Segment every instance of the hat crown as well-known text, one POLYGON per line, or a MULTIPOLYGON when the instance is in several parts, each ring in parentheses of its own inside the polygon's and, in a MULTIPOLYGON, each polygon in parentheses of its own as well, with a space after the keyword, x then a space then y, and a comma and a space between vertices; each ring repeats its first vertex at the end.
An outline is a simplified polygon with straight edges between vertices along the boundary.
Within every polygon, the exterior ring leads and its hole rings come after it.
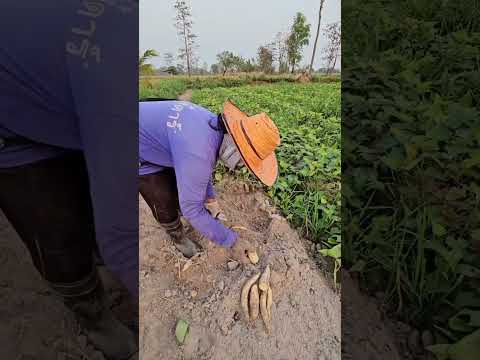
POLYGON ((271 119, 265 113, 261 113, 242 119, 241 122, 242 129, 250 145, 261 160, 263 160, 274 152, 275 148, 280 144, 280 137, 278 129, 271 119))

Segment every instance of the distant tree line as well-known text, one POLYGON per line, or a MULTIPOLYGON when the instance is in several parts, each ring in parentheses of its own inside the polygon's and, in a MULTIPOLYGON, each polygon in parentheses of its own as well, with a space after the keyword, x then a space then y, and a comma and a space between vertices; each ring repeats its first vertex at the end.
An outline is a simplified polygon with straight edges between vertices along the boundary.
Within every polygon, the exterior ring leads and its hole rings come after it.
MULTIPOLYGON (((149 49, 139 57, 139 70, 141 75, 164 74, 185 74, 189 75, 216 74, 224 75, 234 73, 262 72, 267 74, 280 73, 293 73, 297 72, 310 73, 314 71, 313 66, 316 53, 319 34, 321 30, 321 15, 325 0, 319 0, 319 7, 317 28, 313 50, 309 64, 304 66, 300 65, 303 59, 303 48, 309 44, 311 27, 304 14, 298 12, 295 16, 289 30, 285 32, 278 32, 270 43, 260 45, 257 50, 256 57, 246 58, 229 50, 225 50, 217 54, 215 63, 209 66, 205 61, 201 67, 196 51, 198 49, 197 38, 193 31, 193 23, 190 6, 183 0, 176 0, 174 7, 176 11, 175 24, 182 45, 176 56, 171 51, 163 54, 163 65, 158 70, 146 62, 152 58, 159 55, 153 50, 149 49)), ((316 71, 329 73, 337 72, 336 67, 340 55, 341 41, 341 31, 340 22, 325 25, 323 32, 328 41, 327 45, 322 51, 325 65, 316 71)))

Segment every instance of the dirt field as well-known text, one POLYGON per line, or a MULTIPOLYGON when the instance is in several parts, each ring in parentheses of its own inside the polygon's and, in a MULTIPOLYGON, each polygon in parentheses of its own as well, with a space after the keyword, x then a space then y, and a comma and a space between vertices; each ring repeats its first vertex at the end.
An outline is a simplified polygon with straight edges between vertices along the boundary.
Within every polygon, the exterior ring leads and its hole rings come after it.
MULTIPOLYGON (((0 210, 0 355, 1 360, 105 360, 104 356, 87 344, 86 337, 81 331, 72 312, 64 306, 62 300, 53 294, 33 266, 29 254, 0 210)), ((125 289, 116 281, 101 266, 100 274, 107 290, 108 298, 108 303, 112 309, 127 325, 131 325, 132 314, 130 305, 125 299, 125 289)))
MULTIPOLYGON (((246 192, 242 184, 227 183, 217 187, 219 199, 232 223, 249 229, 260 250, 261 262, 256 266, 251 265, 228 270, 228 253, 204 240, 200 240, 207 248, 206 253, 189 264, 176 252, 154 220, 144 202, 140 200, 141 272, 140 344, 142 360, 173 359, 247 359, 251 360, 264 359, 284 360, 297 359, 340 359, 340 298, 308 256, 305 248, 309 244, 297 235, 266 201, 261 193, 246 192), (264 267, 268 261, 275 273, 273 277, 274 302, 273 313, 273 333, 267 337, 260 319, 252 326, 246 326, 239 307, 240 288, 251 273, 264 267), (179 317, 188 321, 192 328, 183 347, 176 344, 174 333, 175 322, 179 317)), ((32 265, 29 255, 16 234, 0 212, 0 333, 1 359, 101 360, 105 357, 86 346, 85 336, 81 332, 72 314, 48 288, 32 265)), ((377 300, 362 294, 349 276, 343 276, 343 326, 350 331, 344 338, 343 351, 354 356, 343 355, 344 359, 411 359, 418 358, 407 351, 404 343, 410 327, 385 318, 377 300)), ((128 324, 130 314, 128 304, 124 300, 124 290, 103 268, 101 274, 108 290, 110 307, 128 324)))
POLYGON ((276 214, 262 193, 246 191, 243 185, 227 181, 216 187, 220 203, 229 220, 229 224, 246 228, 249 238, 257 247, 261 260, 256 266, 252 265, 234 267, 229 258, 227 251, 192 233, 199 240, 206 250, 199 258, 187 263, 174 249, 163 230, 157 225, 144 201, 140 199, 140 252, 141 260, 140 279, 141 285, 140 318, 140 350, 142 360, 167 359, 214 359, 249 360, 271 359, 286 360, 303 359, 340 359, 340 333, 341 307, 339 295, 328 284, 307 254, 304 241, 289 226, 285 220, 276 214), (258 319, 253 325, 247 325, 240 309, 240 289, 248 277, 256 271, 262 270, 268 262, 272 268, 273 310, 273 331, 270 337, 266 335, 262 321, 258 319), (190 325, 191 330, 183 346, 177 345, 174 334, 175 325, 178 318, 186 320, 190 325))

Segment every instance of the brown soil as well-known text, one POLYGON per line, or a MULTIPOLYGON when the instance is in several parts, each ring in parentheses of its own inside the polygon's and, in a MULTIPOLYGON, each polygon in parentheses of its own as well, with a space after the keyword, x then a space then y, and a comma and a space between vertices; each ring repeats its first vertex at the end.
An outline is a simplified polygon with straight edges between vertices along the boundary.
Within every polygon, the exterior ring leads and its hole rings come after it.
POLYGON ((390 330, 387 324, 388 320, 384 318, 383 314, 373 299, 361 293, 356 283, 345 270, 342 273, 342 292, 343 306, 342 310, 343 320, 342 326, 343 330, 342 355, 342 359, 354 359, 383 360, 385 359, 398 360, 402 358, 399 353, 396 345, 394 333, 390 330))
POLYGON ((142 360, 165 359, 229 359, 233 360, 286 359, 340 359, 340 295, 334 291, 309 257, 305 248, 307 244, 269 204, 267 198, 263 194, 227 180, 217 185, 218 199, 231 224, 248 229, 239 231, 256 245, 261 261, 256 265, 241 265, 232 271, 228 269, 228 252, 192 231, 190 236, 194 237, 203 245, 205 252, 193 261, 187 261, 177 253, 164 232, 156 223, 144 201, 140 199, 140 281, 141 285, 140 314, 140 350, 142 360), (271 265, 274 302, 272 312, 273 331, 270 336, 266 335, 262 321, 258 319, 253 325, 247 325, 240 310, 240 289, 250 275, 259 270, 263 270, 267 263, 271 265), (177 319, 183 319, 190 324, 190 331, 183 346, 177 345, 174 334, 177 319))
POLYGON ((191 98, 193 94, 193 91, 191 89, 187 89, 184 93, 178 96, 178 100, 183 101, 190 101, 191 98))
MULTIPOLYGON (((40 360, 104 360, 104 356, 87 344, 86 337, 81 331, 73 313, 65 307, 61 299, 52 292, 36 270, 26 249, 18 236, 0 210, 0 346, 2 359, 40 360)), ((125 299, 126 290, 102 267, 100 273, 107 291, 109 305, 119 318, 129 325, 132 318, 131 305, 125 299)))

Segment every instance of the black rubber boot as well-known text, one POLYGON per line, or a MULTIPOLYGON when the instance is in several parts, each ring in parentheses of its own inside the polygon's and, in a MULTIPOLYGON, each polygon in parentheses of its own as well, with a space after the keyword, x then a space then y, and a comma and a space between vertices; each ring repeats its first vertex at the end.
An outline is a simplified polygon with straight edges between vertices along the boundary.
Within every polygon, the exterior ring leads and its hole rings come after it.
POLYGON ((176 220, 170 223, 162 223, 161 225, 171 237, 173 242, 175 246, 186 258, 190 258, 202 251, 202 247, 196 242, 190 239, 186 236, 184 228, 180 220, 180 216, 176 220))
POLYGON ((105 358, 109 360, 129 360, 138 358, 138 336, 133 333, 130 329, 118 320, 108 307, 105 300, 105 296, 103 286, 95 269, 90 278, 76 284, 60 285, 57 284, 53 287, 63 295, 65 303, 75 314, 78 321, 89 341, 97 350, 104 354, 105 358), (82 293, 74 290, 83 290, 82 293))

